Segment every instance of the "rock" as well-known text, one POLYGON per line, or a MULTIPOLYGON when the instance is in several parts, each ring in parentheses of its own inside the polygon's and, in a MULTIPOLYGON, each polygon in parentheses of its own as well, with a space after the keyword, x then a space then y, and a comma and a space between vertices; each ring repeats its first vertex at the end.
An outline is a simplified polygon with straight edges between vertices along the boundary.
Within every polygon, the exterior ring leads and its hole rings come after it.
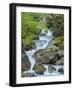
POLYGON ((33 68, 34 71, 38 74, 43 74, 45 70, 45 67, 41 64, 35 64, 33 68))
POLYGON ((40 37, 41 35, 42 37, 46 35, 46 33, 40 33, 40 37))
POLYGON ((31 65, 30 60, 29 62, 28 56, 24 53, 22 53, 22 60, 21 65, 22 71, 26 71, 30 69, 31 65))
POLYGON ((59 65, 64 65, 64 57, 63 57, 61 58, 59 59, 61 60, 56 61, 56 63, 54 64, 59 65))
POLYGON ((57 70, 56 69, 54 66, 50 65, 48 67, 48 71, 51 73, 57 70))
POLYGON ((59 68, 58 71, 60 74, 64 74, 64 69, 63 68, 59 68))
POLYGON ((58 47, 62 50, 64 50, 64 37, 62 36, 58 36, 57 38, 56 36, 52 42, 55 42, 53 44, 58 47))
POLYGON ((26 45, 24 44, 22 48, 23 48, 23 51, 26 51, 31 50, 36 48, 36 46, 34 42, 28 45, 26 45))
POLYGON ((53 52, 58 52, 59 48, 53 44, 55 43, 53 42, 52 42, 46 47, 46 51, 53 52))
POLYGON ((64 50, 60 50, 58 51, 59 57, 60 58, 64 57, 64 50))
POLYGON ((38 50, 35 54, 35 59, 37 63, 43 63, 41 64, 49 63, 49 59, 48 61, 49 57, 48 59, 48 53, 45 53, 45 50, 42 49, 38 50))
POLYGON ((33 37, 33 40, 39 40, 39 35, 38 37, 37 35, 33 37))
POLYGON ((22 75, 22 77, 35 77, 36 76, 35 73, 25 72, 23 72, 22 75))
POLYGON ((52 40, 49 45, 48 43, 48 45, 45 49, 41 49, 35 52, 35 54, 33 56, 35 57, 36 63, 47 64, 55 64, 55 63, 59 64, 63 64, 64 62, 62 61, 65 61, 60 59, 63 57, 64 57, 64 50, 59 48, 59 47, 54 44, 55 41, 53 39, 53 43, 52 40), (60 62, 60 60, 61 60, 61 61, 60 62))
POLYGON ((58 59, 58 54, 55 52, 43 50, 41 49, 42 50, 38 50, 35 54, 35 56, 36 62, 44 64, 55 64, 55 63, 58 59))

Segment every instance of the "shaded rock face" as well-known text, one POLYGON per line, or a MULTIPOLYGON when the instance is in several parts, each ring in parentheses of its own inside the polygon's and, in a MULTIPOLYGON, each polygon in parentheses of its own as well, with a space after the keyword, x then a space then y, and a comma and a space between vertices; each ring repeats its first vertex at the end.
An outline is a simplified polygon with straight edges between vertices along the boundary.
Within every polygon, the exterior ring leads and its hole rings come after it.
POLYGON ((60 74, 64 74, 64 69, 63 68, 59 68, 58 71, 60 74))
POLYGON ((22 74, 22 77, 35 77, 36 76, 35 73, 27 72, 25 73, 24 71, 22 74))
POLYGON ((61 58, 59 59, 61 60, 56 61, 56 63, 54 64, 59 65, 64 65, 64 57, 63 57, 61 58))
POLYGON ((39 36, 37 35, 33 37, 33 40, 39 40, 39 36))
POLYGON ((38 50, 35 54, 34 53, 36 62, 43 64, 58 64, 58 65, 62 64, 63 66, 64 62, 64 51, 63 50, 59 50, 58 48, 54 46, 50 46, 50 47, 43 50, 44 49, 38 50))
POLYGON ((34 71, 38 74, 43 74, 45 70, 45 67, 41 64, 35 64, 33 68, 34 71))
POLYGON ((54 66, 50 65, 48 67, 48 71, 51 73, 57 70, 56 69, 54 66))
POLYGON ((31 65, 30 60, 29 62, 28 56, 24 53, 22 53, 22 57, 21 66, 22 71, 26 71, 30 69, 31 65))
POLYGON ((36 46, 34 42, 28 45, 24 45, 26 44, 23 45, 22 43, 22 51, 26 51, 31 50, 36 48, 36 46))

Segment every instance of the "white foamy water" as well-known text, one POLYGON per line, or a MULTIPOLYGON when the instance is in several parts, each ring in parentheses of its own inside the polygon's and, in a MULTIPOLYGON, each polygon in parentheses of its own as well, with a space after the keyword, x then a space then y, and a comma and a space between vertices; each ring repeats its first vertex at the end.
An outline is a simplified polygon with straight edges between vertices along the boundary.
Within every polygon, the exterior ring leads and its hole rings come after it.
POLYGON ((48 29, 47 33, 44 29, 40 32, 45 35, 40 35, 39 38, 39 40, 36 40, 34 41, 36 45, 36 49, 33 49, 25 52, 27 55, 31 64, 31 67, 29 71, 25 71, 28 72, 34 73, 38 76, 53 76, 60 75, 57 70, 59 70, 57 69, 64 66, 54 66, 56 69, 56 71, 51 73, 48 71, 48 66, 46 65, 43 66, 46 68, 46 71, 41 75, 36 74, 34 70, 33 69, 34 64, 36 63, 35 58, 36 57, 33 57, 34 54, 37 50, 46 48, 49 43, 53 38, 52 31, 51 33, 48 29))

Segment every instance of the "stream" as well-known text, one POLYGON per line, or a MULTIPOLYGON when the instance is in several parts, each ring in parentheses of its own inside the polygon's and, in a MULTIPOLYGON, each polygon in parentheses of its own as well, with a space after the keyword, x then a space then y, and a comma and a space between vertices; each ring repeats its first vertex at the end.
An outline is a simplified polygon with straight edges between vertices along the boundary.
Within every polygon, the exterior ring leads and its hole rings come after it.
POLYGON ((58 71, 58 68, 64 67, 60 65, 53 65, 56 69, 57 70, 51 73, 48 71, 48 65, 44 65, 44 66, 46 69, 42 75, 40 75, 36 74, 34 70, 33 69, 34 64, 36 63, 35 58, 34 56, 33 58, 34 53, 38 50, 41 49, 45 49, 50 42, 53 38, 53 36, 52 31, 51 33, 49 29, 47 33, 45 30, 46 29, 42 29, 41 33, 44 35, 40 36, 42 35, 39 36, 39 40, 34 40, 34 41, 36 45, 36 49, 33 49, 25 52, 27 55, 31 64, 31 67, 29 71, 25 71, 24 73, 28 73, 26 72, 31 73, 33 73, 37 76, 55 76, 60 75, 62 74, 58 73, 57 69, 58 71))
MULTIPOLYGON (((34 40, 35 46, 36 44, 36 48, 31 50, 25 51, 25 52, 28 57, 31 64, 31 66, 30 70, 26 71, 23 72, 26 73, 34 73, 34 75, 39 76, 57 76, 62 75, 64 74, 60 74, 58 71, 59 68, 63 68, 63 65, 53 65, 56 69, 57 70, 51 73, 48 71, 48 67, 49 65, 44 64, 44 66, 46 69, 43 74, 40 75, 35 73, 35 70, 34 72, 33 67, 36 62, 35 57, 33 57, 34 53, 40 49, 45 49, 54 37, 53 38, 53 33, 49 30, 48 29, 47 33, 45 29, 42 29, 41 32, 42 35, 39 35, 39 39, 38 40, 34 40)), ((39 24, 42 23, 46 24, 45 23, 45 19, 41 19, 43 20, 40 20, 39 24)), ((39 25, 37 25, 37 28, 39 28, 39 25)))

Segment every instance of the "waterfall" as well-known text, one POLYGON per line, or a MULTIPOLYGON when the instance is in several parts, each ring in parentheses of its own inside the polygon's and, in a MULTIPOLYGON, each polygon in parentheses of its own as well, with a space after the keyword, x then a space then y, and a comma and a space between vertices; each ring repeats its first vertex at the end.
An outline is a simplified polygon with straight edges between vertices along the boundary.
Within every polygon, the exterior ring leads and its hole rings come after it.
MULTIPOLYGON (((45 70, 44 74, 40 75, 37 75, 33 69, 33 67, 36 62, 35 57, 33 57, 34 53, 38 50, 41 49, 45 49, 53 38, 53 35, 51 31, 49 30, 45 31, 47 30, 43 29, 42 28, 41 33, 43 35, 39 35, 39 39, 38 40, 34 40, 34 42, 36 46, 36 48, 31 50, 25 51, 25 52, 28 57, 31 64, 31 67, 29 71, 25 71, 23 72, 28 72, 35 73, 35 75, 40 76, 47 76, 51 75, 51 76, 55 75, 59 75, 59 74, 55 72, 51 73, 49 73, 48 69, 48 65, 44 65, 45 69, 46 67, 46 72, 45 70)), ((45 19, 44 19, 40 21, 40 23, 44 23, 45 21, 45 19)), ((53 66, 57 68, 55 69, 57 69, 62 66, 53 66)), ((37 28, 39 28, 39 25, 37 25, 37 28)))
POLYGON ((35 63, 35 57, 33 57, 34 54, 37 50, 46 48, 50 41, 52 40, 53 36, 51 32, 48 30, 46 33, 45 29, 42 29, 41 32, 41 34, 45 34, 42 36, 40 34, 39 39, 40 40, 34 40, 34 41, 36 45, 36 49, 33 49, 25 52, 27 55, 31 64, 31 67, 29 71, 27 72, 34 72, 35 73, 33 69, 33 67, 35 63))

